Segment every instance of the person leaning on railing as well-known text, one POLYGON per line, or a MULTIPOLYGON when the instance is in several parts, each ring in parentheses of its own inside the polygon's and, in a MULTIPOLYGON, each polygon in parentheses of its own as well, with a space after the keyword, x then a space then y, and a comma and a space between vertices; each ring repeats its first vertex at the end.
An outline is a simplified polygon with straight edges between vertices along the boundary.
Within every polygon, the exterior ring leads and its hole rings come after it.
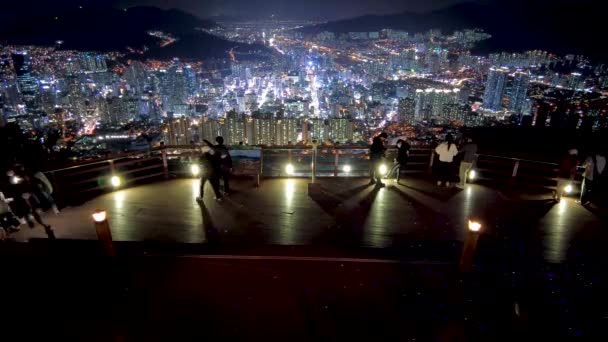
POLYGON ((475 163, 478 147, 471 138, 467 138, 465 144, 462 148, 462 158, 459 169, 459 178, 460 178, 458 186, 463 188, 466 184, 469 173, 473 168, 475 163))
POLYGON ((383 187, 386 185, 381 181, 382 175, 379 170, 383 160, 386 149, 384 143, 388 137, 387 133, 383 132, 381 134, 373 138, 373 141, 370 147, 370 185, 376 184, 377 187, 383 187))
POLYGON ((441 186, 443 184, 448 187, 450 186, 451 174, 450 176, 451 167, 454 157, 458 154, 458 150, 455 143, 452 135, 448 134, 446 137, 446 141, 441 144, 435 148, 435 152, 439 155, 439 163, 437 166, 438 175, 437 186, 441 186))
POLYGON ((562 196, 566 186, 573 181, 575 176, 578 163, 578 150, 574 149, 569 149, 562 159, 560 164, 558 177, 557 188, 554 194, 554 198, 559 201, 562 196))

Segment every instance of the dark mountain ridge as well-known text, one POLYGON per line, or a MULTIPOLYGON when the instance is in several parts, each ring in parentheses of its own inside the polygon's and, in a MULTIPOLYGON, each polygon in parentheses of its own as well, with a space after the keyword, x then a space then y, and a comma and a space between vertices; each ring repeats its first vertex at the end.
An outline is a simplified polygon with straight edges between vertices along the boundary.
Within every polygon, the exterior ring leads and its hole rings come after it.
POLYGON ((479 47, 479 52, 508 51, 520 51, 534 49, 540 49, 561 55, 570 53, 587 55, 593 58, 605 60, 608 56, 599 39, 608 33, 608 29, 604 24, 604 7, 595 2, 568 2, 562 1, 550 2, 544 1, 530 2, 514 0, 494 2, 486 4, 472 3, 464 3, 428 13, 417 13, 407 12, 391 15, 370 15, 301 28, 303 33, 314 33, 324 31, 340 33, 359 31, 377 31, 385 28, 403 30, 413 33, 422 32, 437 28, 446 33, 468 28, 481 28, 493 36, 479 47))
POLYGON ((214 21, 200 19, 195 16, 176 9, 164 10, 153 7, 135 7, 124 10, 107 7, 77 9, 65 13, 61 16, 46 16, 14 18, 0 23, 0 42, 5 44, 53 46, 57 40, 63 41, 62 49, 105 52, 112 51, 124 51, 127 47, 142 49, 145 45, 149 50, 147 55, 154 57, 164 57, 201 58, 226 56, 226 51, 233 49, 264 49, 261 47, 233 42, 202 32, 196 28, 212 28, 218 26, 214 21), (159 39, 151 36, 146 32, 155 30, 162 31, 171 35, 179 40, 163 48, 159 47, 159 39))

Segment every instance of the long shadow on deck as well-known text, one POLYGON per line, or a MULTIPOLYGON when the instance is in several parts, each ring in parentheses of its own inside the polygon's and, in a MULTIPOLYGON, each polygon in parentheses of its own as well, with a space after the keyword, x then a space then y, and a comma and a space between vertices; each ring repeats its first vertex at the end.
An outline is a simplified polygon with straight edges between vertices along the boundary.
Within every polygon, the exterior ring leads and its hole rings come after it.
POLYGON ((456 187, 444 188, 440 188, 424 180, 411 180, 404 181, 400 181, 400 185, 437 199, 446 202, 457 194, 463 190, 456 187))
MULTIPOLYGON (((353 204, 349 204, 332 194, 325 192, 314 194, 310 194, 311 199, 317 203, 321 209, 334 219, 336 224, 333 226, 329 227, 316 238, 313 243, 330 244, 334 246, 351 247, 359 247, 363 240, 364 231, 364 226, 372 206, 378 193, 381 188, 375 187, 360 200, 353 204)), ((371 186, 366 185, 354 188, 345 193, 349 193, 351 198, 360 192, 371 186)))
POLYGON ((448 260, 456 260, 461 248, 461 243, 441 236, 446 227, 451 225, 449 217, 430 207, 415 197, 403 191, 396 187, 388 187, 388 190, 398 195, 413 206, 416 215, 421 221, 422 229, 415 229, 410 233, 393 236, 392 241, 393 248, 401 251, 408 255, 414 256, 417 258, 422 258, 448 260))
POLYGON ((535 269, 544 262, 543 249, 543 233, 537 223, 557 204, 552 200, 528 200, 526 201, 516 201, 497 209, 494 217, 486 217, 487 222, 487 228, 481 236, 477 253, 477 260, 488 266, 497 267, 498 265, 516 271, 523 271, 535 269))

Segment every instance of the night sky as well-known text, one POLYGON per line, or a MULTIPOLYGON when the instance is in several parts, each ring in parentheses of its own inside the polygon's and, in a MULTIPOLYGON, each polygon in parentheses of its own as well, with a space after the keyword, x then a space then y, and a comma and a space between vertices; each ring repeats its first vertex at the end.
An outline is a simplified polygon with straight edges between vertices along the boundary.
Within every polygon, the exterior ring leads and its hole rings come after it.
MULTIPOLYGON (((353 17, 368 14, 384 14, 408 11, 424 12, 446 7, 466 0, 27 0, 13 1, 2 1, 0 13, 0 18, 26 14, 45 14, 61 12, 67 8, 73 8, 82 5, 87 6, 103 4, 105 6, 112 5, 116 7, 128 7, 140 5, 149 5, 164 8, 176 8, 184 10, 203 18, 214 16, 229 16, 246 17, 255 19, 269 17, 273 14, 277 17, 288 19, 321 19, 328 20, 353 17)), ((553 6, 556 2, 598 2, 602 0, 468 0, 478 2, 508 1, 510 6, 515 1, 520 1, 523 6, 532 1, 536 2, 543 1, 553 6)))

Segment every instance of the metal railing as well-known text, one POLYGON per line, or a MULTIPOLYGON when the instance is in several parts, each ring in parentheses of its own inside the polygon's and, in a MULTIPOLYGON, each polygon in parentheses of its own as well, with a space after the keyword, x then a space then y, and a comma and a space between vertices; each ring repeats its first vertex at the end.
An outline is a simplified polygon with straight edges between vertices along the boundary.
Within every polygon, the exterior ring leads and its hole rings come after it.
MULTIPOLYGON (((193 177, 190 171, 190 165, 197 164, 200 157, 200 146, 190 145, 159 147, 148 151, 116 155, 106 159, 79 163, 65 168, 47 171, 47 175, 54 185, 57 201, 63 205, 80 203, 113 188, 112 177, 120 179, 120 187, 181 177, 193 177)), ((367 177, 369 173, 369 156, 367 147, 357 146, 318 146, 315 160, 313 147, 305 146, 290 146, 251 148, 235 146, 231 149, 235 177, 252 177, 259 186, 260 179, 278 177, 312 177, 314 167, 316 177, 367 177)), ((558 164, 552 163, 506 157, 490 154, 479 154, 475 166, 477 181, 494 187, 501 186, 511 189, 523 189, 547 191, 555 189, 558 172, 558 164)), ((432 174, 435 156, 431 148, 415 146, 411 149, 407 167, 406 174, 412 176, 432 174)), ((386 165, 390 168, 397 152, 395 148, 388 148, 386 155, 386 165)), ((454 177, 458 174, 458 163, 454 163, 454 177)), ((581 177, 577 175, 576 182, 580 181, 581 177)))

